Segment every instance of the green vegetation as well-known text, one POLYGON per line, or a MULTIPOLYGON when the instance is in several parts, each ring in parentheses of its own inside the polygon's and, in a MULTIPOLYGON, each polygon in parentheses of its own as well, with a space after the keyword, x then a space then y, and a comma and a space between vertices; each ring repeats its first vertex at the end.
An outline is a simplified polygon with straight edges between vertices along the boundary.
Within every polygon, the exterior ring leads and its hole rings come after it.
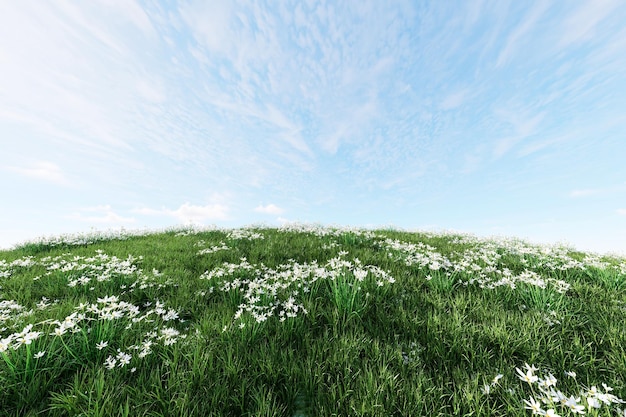
POLYGON ((0 255, 0 415, 31 416, 499 416, 561 415, 626 416, 621 398, 626 398, 626 259, 583 253, 560 247, 538 247, 516 240, 483 240, 472 236, 380 230, 336 229, 299 225, 281 228, 195 229, 58 238, 27 243, 0 255))

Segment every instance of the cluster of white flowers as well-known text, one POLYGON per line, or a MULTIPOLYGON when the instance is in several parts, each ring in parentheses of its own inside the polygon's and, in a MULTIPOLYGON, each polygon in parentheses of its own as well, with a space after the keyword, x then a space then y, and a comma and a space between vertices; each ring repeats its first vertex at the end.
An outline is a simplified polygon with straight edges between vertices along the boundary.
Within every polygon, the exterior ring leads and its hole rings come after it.
POLYGON ((422 242, 414 243, 409 243, 391 239, 385 239, 384 244, 387 248, 389 257, 397 259, 402 259, 406 266, 418 265, 418 267, 427 268, 434 271, 438 271, 442 269, 449 270, 453 268, 453 263, 441 254, 437 252, 435 248, 422 242), (397 253, 401 254, 398 257, 397 253))
MULTIPOLYGON (((144 340, 139 344, 129 346, 126 351, 138 351, 137 358, 142 359, 153 352, 153 347, 160 341, 165 346, 169 346, 174 344, 180 339, 184 339, 188 336, 185 334, 181 335, 179 331, 171 327, 163 327, 156 331, 151 331, 146 334, 144 340)), ((117 366, 122 367, 129 364, 134 357, 130 354, 118 349, 115 356, 109 355, 103 365, 108 369, 113 369, 117 366)), ((108 341, 101 341, 95 346, 99 351, 108 347, 108 341)))
MULTIPOLYGON (((136 323, 145 322, 153 323, 158 317, 162 323, 175 320, 182 322, 179 318, 179 313, 173 309, 166 309, 164 304, 157 300, 154 307, 141 314, 138 306, 122 301, 116 296, 99 297, 96 304, 82 304, 77 307, 77 311, 66 317, 62 322, 52 320, 52 324, 57 326, 50 335, 57 336, 62 336, 69 330, 74 333, 84 329, 78 325, 84 321, 92 322, 97 320, 104 321, 119 320, 125 318, 130 319, 130 323, 126 326, 126 330, 132 328, 136 323)), ((141 344, 129 346, 127 350, 139 351, 137 358, 143 358, 152 352, 152 348, 159 340, 165 346, 169 346, 186 337, 186 335, 181 335, 179 331, 171 327, 160 327, 156 326, 153 331, 147 333, 146 338, 141 344)), ((109 369, 113 369, 116 365, 122 367, 129 363, 132 356, 124 352, 120 353, 119 349, 116 357, 110 355, 104 365, 109 369)), ((108 347, 109 341, 101 341, 95 346, 99 351, 108 347)), ((150 307, 153 303, 146 303, 143 307, 150 307)), ((86 328, 89 333, 90 328, 86 328)))
POLYGON ((176 233, 176 236, 185 236, 215 230, 219 230, 216 226, 188 225, 181 225, 172 227, 151 229, 146 228, 142 229, 127 229, 123 228, 102 230, 93 230, 89 232, 82 233, 66 234, 51 236, 44 236, 34 239, 25 241, 14 246, 15 250, 32 244, 52 247, 61 246, 79 246, 114 240, 126 240, 130 238, 163 233, 176 233))
POLYGON ((470 249, 454 251, 447 257, 436 251, 436 248, 421 242, 410 243, 385 238, 384 243, 390 258, 400 261, 409 266, 415 265, 427 271, 440 271, 454 277, 472 277, 461 281, 463 285, 477 284, 481 288, 491 289, 501 286, 508 286, 514 290, 519 282, 545 289, 549 288, 559 293, 564 293, 569 290, 570 284, 557 278, 542 276, 547 271, 585 270, 591 268, 606 270, 616 274, 622 274, 626 269, 626 260, 602 261, 599 256, 587 253, 581 262, 571 257, 567 248, 560 246, 533 246, 516 239, 482 240, 469 236, 464 236, 456 239, 454 243, 470 249), (508 268, 500 266, 506 256, 510 260, 511 256, 525 268, 520 273, 514 273, 508 268))
POLYGON ((281 322, 290 317, 296 317, 299 311, 307 315, 307 311, 302 304, 298 304, 295 299, 301 292, 305 293, 309 292, 312 284, 318 280, 325 279, 334 280, 339 277, 348 275, 354 278, 352 285, 357 285, 365 280, 368 275, 375 279, 378 286, 394 283, 395 279, 387 272, 374 265, 362 265, 358 257, 351 261, 343 258, 348 252, 340 252, 339 256, 331 259, 323 266, 319 265, 317 261, 306 263, 298 263, 292 260, 275 268, 269 268, 262 264, 258 265, 251 265, 246 258, 241 258, 240 264, 225 263, 220 267, 216 268, 201 275, 199 279, 212 281, 220 279, 218 290, 225 292, 233 290, 242 292, 246 303, 240 305, 233 320, 240 320, 246 311, 258 322, 262 322, 276 313, 281 322), (229 280, 220 278, 234 278, 229 280))
MULTIPOLYGON (((201 255, 214 253, 220 251, 230 250, 231 248, 228 247, 224 242, 220 242, 220 244, 218 245, 210 246, 212 247, 202 249, 197 252, 198 255, 201 255)), ((198 242, 195 244, 198 246, 204 246, 206 243, 202 240, 198 242)))
MULTIPOLYGON (((178 237, 183 237, 197 234, 206 232, 220 230, 216 225, 210 225, 206 226, 202 225, 188 225, 178 228, 179 231, 174 235, 178 237)), ((175 227, 174 229, 170 229, 170 231, 176 231, 175 227)))
POLYGON ((24 256, 26 257, 19 258, 9 262, 5 260, 0 260, 0 278, 8 278, 12 275, 14 271, 20 268, 29 268, 37 264, 33 256, 24 256))
POLYGON ((260 233, 245 229, 235 229, 227 233, 227 238, 233 240, 242 240, 240 239, 249 240, 264 239, 264 235, 260 233))
POLYGON ((121 289, 132 292, 135 288, 143 289, 155 286, 159 288, 175 284, 171 279, 158 284, 154 281, 162 275, 155 269, 150 274, 137 267, 136 262, 143 260, 143 256, 135 257, 130 255, 125 259, 121 259, 115 256, 108 255, 99 249, 94 256, 86 257, 65 254, 53 257, 47 256, 37 260, 30 256, 18 259, 10 263, 5 263, 6 270, 0 272, 9 278, 16 265, 23 268, 42 267, 46 272, 41 276, 37 276, 32 279, 37 281, 55 274, 61 273, 67 277, 69 287, 92 285, 91 291, 96 283, 108 281, 112 278, 122 276, 135 279, 134 281, 121 289))
POLYGON ((17 313, 23 311, 26 309, 14 300, 2 300, 0 303, 0 322, 4 322, 15 318, 17 313))
POLYGON ((88 257, 73 256, 71 259, 67 259, 69 255, 58 256, 53 258, 49 257, 42 258, 39 263, 47 269, 46 275, 50 275, 56 271, 60 271, 65 273, 75 271, 80 273, 78 277, 72 274, 68 274, 69 278, 68 286, 73 287, 77 285, 85 285, 93 280, 100 282, 109 281, 111 277, 120 275, 129 276, 135 275, 139 272, 139 268, 134 264, 138 261, 142 261, 143 257, 134 258, 131 254, 124 260, 106 254, 101 250, 96 250, 96 256, 88 257))
MULTIPOLYGON (((534 373, 539 369, 533 365, 524 364, 525 369, 515 368, 518 378, 529 385, 533 393, 528 400, 524 399, 525 408, 532 411, 532 414, 550 417, 559 417, 557 407, 574 414, 584 414, 588 411, 600 409, 603 404, 609 407, 613 404, 626 403, 625 401, 610 393, 613 389, 602 382, 604 392, 593 386, 579 391, 578 395, 567 396, 560 390, 556 389, 557 379, 552 373, 547 372, 542 379, 534 373), (534 388, 537 387, 537 393, 534 388)), ((483 386, 482 391, 485 395, 489 394, 503 376, 499 373, 491 383, 483 386)), ((577 373, 566 370, 565 375, 575 379, 577 373)), ((514 394, 514 389, 508 391, 514 394)), ((620 415, 625 411, 619 411, 620 415)))
POLYGON ((11 334, 7 337, 0 339, 0 352, 2 353, 6 351, 10 348, 16 350, 23 345, 30 345, 31 343, 42 335, 42 332, 32 331, 33 325, 29 324, 20 332, 11 334))
POLYGON ((123 367, 131 362, 132 356, 118 349, 117 355, 114 357, 110 355, 107 358, 104 364, 105 367, 110 370, 115 368, 116 366, 123 367))
POLYGON ((626 275, 626 258, 608 254, 602 255, 587 252, 582 255, 582 260, 575 259, 571 254, 577 250, 564 244, 550 245, 533 245, 519 239, 511 238, 495 237, 483 239, 467 235, 458 243, 485 248, 489 257, 493 257, 497 253, 499 257, 507 255, 516 257, 521 264, 530 266, 534 270, 566 271, 571 269, 584 270, 592 267, 602 270, 610 270, 622 275, 626 275))
POLYGON ((562 317, 557 311, 553 310, 550 310, 546 313, 541 313, 543 321, 550 327, 561 324, 562 317))
MULTIPOLYGON (((32 341, 43 335, 55 337, 62 337, 68 334, 81 332, 90 333, 95 322, 126 320, 126 331, 142 322, 152 324, 153 330, 141 345, 131 346, 126 350, 139 350, 137 357, 142 358, 152 352, 152 346, 158 343, 169 346, 186 337, 172 327, 163 327, 164 323, 183 322, 179 317, 179 312, 166 306, 157 299, 153 308, 146 310, 153 304, 149 302, 141 308, 131 303, 120 300, 120 296, 137 288, 146 288, 154 286, 161 273, 155 269, 150 273, 145 273, 134 263, 143 258, 130 255, 124 260, 98 250, 94 256, 88 257, 75 256, 68 254, 53 257, 49 256, 36 260, 32 257, 25 257, 9 263, 5 261, 0 265, 4 270, 4 277, 10 277, 12 272, 19 268, 41 267, 45 272, 43 276, 35 277, 34 280, 44 279, 53 274, 61 274, 68 277, 68 287, 107 281, 114 277, 124 276, 129 278, 129 284, 121 286, 122 294, 99 297, 95 303, 82 303, 62 320, 50 319, 37 323, 28 324, 23 330, 0 337, 0 351, 4 352, 9 349, 15 350, 24 345, 30 345, 32 341), (54 326, 46 332, 32 330, 35 326, 39 328, 47 325, 54 326)), ((28 310, 13 300, 0 300, 0 324, 12 320, 17 324, 23 317, 33 314, 34 310, 28 310)), ((105 365, 109 368, 126 366, 131 358, 129 353, 118 351, 117 356, 109 356, 105 365)), ((44 310, 59 302, 44 297, 36 304, 37 310, 44 310)), ((108 346, 108 341, 101 341, 95 348, 102 350, 108 346)), ((46 352, 39 352, 33 356, 39 359, 46 352)), ((167 280, 162 286, 172 284, 167 280)), ((0 332, 7 331, 5 326, 0 332)))
POLYGON ((366 230, 359 228, 353 227, 329 226, 325 226, 317 224, 299 223, 296 222, 292 223, 287 223, 277 229, 282 232, 311 234, 320 237, 324 237, 328 236, 332 237, 339 238, 347 234, 351 234, 355 236, 359 236, 364 238, 373 240, 377 238, 377 234, 370 230, 366 230))
POLYGON ((94 231, 86 233, 65 234, 54 236, 44 236, 31 240, 26 241, 15 245, 15 250, 31 244, 42 245, 51 247, 60 246, 71 246, 86 245, 109 240, 126 240, 133 236, 140 236, 155 233, 155 230, 136 230, 130 231, 123 228, 118 229, 113 229, 102 231, 94 231))

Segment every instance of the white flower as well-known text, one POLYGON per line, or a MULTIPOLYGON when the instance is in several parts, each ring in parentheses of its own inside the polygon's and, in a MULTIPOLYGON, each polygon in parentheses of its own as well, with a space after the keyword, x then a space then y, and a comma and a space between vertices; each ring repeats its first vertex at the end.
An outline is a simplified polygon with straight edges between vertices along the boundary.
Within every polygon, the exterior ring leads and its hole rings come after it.
POLYGON ((44 356, 45 355, 45 351, 41 351, 37 353, 32 356, 36 359, 38 359, 44 356))
POLYGON ((525 408, 533 411, 533 414, 545 415, 545 410, 544 412, 541 408, 540 403, 535 400, 534 397, 530 397, 530 401, 524 400, 523 400, 527 405, 525 408))
POLYGON ((516 372, 517 371, 519 375, 518 376, 521 380, 531 384, 537 381, 538 377, 533 374, 533 369, 528 367, 527 372, 525 373, 518 368, 516 368, 516 372))
POLYGON ((122 367, 130 363, 132 356, 123 352, 119 352, 117 356, 117 358, 119 361, 119 367, 122 367))
POLYGON ((602 383, 602 385, 606 392, 609 392, 613 390, 613 387, 612 389, 609 385, 608 387, 605 383, 602 383))
POLYGON ((179 335, 179 333, 176 329, 170 328, 164 328, 162 329, 161 330, 161 337, 164 338, 173 338, 179 335))
POLYGON ((546 388, 556 385, 557 381, 555 377, 550 373, 549 376, 542 380, 539 380, 539 384, 544 387, 546 388))
POLYGON ((96 347, 98 350, 102 350, 104 348, 108 346, 108 341, 100 341, 96 346, 96 347))
POLYGON ((561 417, 553 410, 555 409, 548 409, 545 414, 546 417, 561 417))
POLYGON ((588 399, 587 400, 589 408, 600 408, 601 406, 599 402, 595 397, 591 396, 590 396, 586 398, 588 399))
POLYGON ((502 377, 503 379, 503 375, 501 374, 497 374, 494 378, 492 382, 491 381, 491 385, 495 385, 499 383, 498 382, 502 377))
POLYGON ((359 281, 363 281, 367 275, 368 272, 366 270, 360 269, 355 269, 353 273, 354 273, 355 278, 359 281))
POLYGON ((565 371, 565 374, 570 377, 575 379, 576 377, 576 372, 572 371, 565 371))
POLYGON ((61 336, 66 332, 67 328, 63 325, 61 325, 61 326, 54 329, 54 333, 52 333, 49 335, 56 336, 61 336))
POLYGON ((433 270, 439 270, 441 267, 440 263, 436 261, 433 261, 429 266, 430 269, 433 270))
POLYGON ((109 356, 106 360, 104 365, 109 369, 113 369, 116 365, 116 359, 111 356, 109 356))
POLYGON ((12 335, 7 338, 1 339, 0 340, 0 352, 5 352, 9 347, 12 341, 12 335))
POLYGON ((148 354, 152 353, 152 350, 148 348, 149 349, 143 349, 138 355, 139 358, 143 358, 147 356, 148 354))
POLYGON ((97 301, 99 303, 117 303, 119 300, 117 296, 108 296, 110 297, 98 298, 97 301))
POLYGON ((172 309, 169 309, 167 313, 162 316, 162 319, 165 321, 173 320, 178 318, 179 316, 178 312, 172 309))
POLYGON ((165 346, 173 345, 178 340, 175 338, 166 338, 163 343, 164 343, 165 346))
POLYGON ((584 406, 578 404, 579 400, 580 402, 580 397, 576 398, 572 396, 566 400, 564 404, 567 407, 574 413, 583 414, 585 414, 584 407, 584 406))
POLYGON ((549 393, 551 401, 556 402, 563 404, 567 401, 567 397, 559 390, 555 391, 555 390, 551 388, 549 393))
POLYGON ((30 331, 22 335, 20 339, 19 335, 18 337, 22 344, 31 345, 32 341, 37 339, 42 333, 40 332, 30 332, 30 331))
POLYGON ((596 393, 596 398, 604 403, 608 405, 610 405, 612 401, 608 394, 602 393, 598 393, 597 395, 596 393))

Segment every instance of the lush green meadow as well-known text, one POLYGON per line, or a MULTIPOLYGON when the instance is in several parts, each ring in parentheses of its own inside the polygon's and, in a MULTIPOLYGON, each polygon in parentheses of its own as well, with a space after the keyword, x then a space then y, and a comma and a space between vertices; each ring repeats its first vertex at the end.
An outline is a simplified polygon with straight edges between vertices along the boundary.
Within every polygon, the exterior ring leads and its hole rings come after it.
POLYGON ((0 255, 0 415, 103 416, 506 416, 557 415, 626 416, 626 336, 626 259, 584 253, 557 246, 536 246, 514 239, 483 240, 473 236, 382 230, 373 231, 297 225, 282 228, 210 229, 181 229, 150 233, 68 236, 25 243, 0 255))

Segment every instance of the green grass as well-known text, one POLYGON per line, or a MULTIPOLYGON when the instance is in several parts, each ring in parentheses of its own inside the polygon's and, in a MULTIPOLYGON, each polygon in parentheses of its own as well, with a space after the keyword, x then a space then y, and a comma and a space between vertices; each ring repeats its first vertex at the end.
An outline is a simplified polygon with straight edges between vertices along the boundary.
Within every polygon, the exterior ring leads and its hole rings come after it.
POLYGON ((287 228, 253 228, 233 230, 177 230, 109 235, 69 236, 26 243, 0 256, 0 415, 19 416, 529 416, 534 413, 526 405, 536 399, 545 414, 550 409, 559 415, 575 415, 569 406, 581 405, 588 416, 617 416, 623 407, 618 398, 626 398, 626 259, 588 254, 558 247, 538 247, 516 240, 494 241, 459 235, 296 226, 287 228))

